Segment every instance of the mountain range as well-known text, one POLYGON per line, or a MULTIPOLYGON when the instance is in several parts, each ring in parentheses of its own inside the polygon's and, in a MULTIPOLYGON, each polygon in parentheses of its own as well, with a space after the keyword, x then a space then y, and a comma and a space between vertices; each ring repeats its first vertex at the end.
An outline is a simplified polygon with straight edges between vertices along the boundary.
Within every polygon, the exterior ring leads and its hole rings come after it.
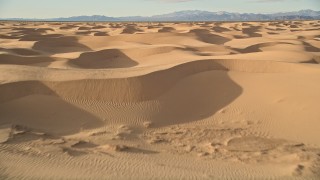
POLYGON ((222 11, 218 12, 214 12, 195 10, 187 10, 185 11, 180 11, 166 14, 150 16, 138 16, 116 17, 112 17, 100 15, 86 16, 79 16, 67 17, 44 19, 32 19, 16 18, 12 18, 0 19, 3 20, 12 20, 35 21, 258 21, 281 20, 311 20, 320 19, 320 11, 308 10, 303 10, 291 12, 285 12, 268 14, 246 13, 234 13, 222 11))

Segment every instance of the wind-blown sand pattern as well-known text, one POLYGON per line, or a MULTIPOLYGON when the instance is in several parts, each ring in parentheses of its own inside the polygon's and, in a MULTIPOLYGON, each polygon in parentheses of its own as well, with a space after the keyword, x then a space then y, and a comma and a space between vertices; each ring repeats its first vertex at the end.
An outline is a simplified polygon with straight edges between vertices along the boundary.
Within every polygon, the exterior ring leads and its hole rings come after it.
POLYGON ((180 23, 34 23, 2 22, 0 26, 0 179, 223 179, 320 179, 320 173, 320 64, 320 21, 284 21, 286 22, 180 23))

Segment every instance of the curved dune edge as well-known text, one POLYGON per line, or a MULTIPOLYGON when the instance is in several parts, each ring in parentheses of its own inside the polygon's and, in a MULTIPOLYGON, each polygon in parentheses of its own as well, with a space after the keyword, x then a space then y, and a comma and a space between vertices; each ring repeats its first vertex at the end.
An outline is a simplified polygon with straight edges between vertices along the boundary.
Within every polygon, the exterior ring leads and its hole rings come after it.
POLYGON ((169 69, 155 72, 145 75, 130 78, 112 79, 94 79, 78 80, 57 82, 51 81, 41 81, 39 82, 35 81, 11 83, 0 86, 2 93, 7 95, 1 97, 5 99, 11 99, 9 94, 13 94, 10 96, 15 96, 16 93, 18 94, 21 89, 23 94, 29 94, 33 93, 38 94, 56 94, 63 97, 67 97, 73 99, 90 99, 112 101, 143 101, 152 99, 160 95, 167 89, 172 86, 178 81, 193 74, 213 70, 227 70, 226 68, 213 61, 196 61, 176 66, 169 69), (19 92, 14 93, 14 89, 19 92))
POLYGON ((107 50, 103 50, 94 52, 88 52, 80 54, 80 57, 73 59, 69 61, 69 64, 78 66, 78 67, 82 68, 95 69, 116 68, 120 68, 131 67, 137 65, 137 63, 131 59, 125 54, 121 51, 117 49, 105 49, 107 50))
MULTIPOLYGON (((136 102, 152 100, 159 97, 178 82, 187 77, 197 74, 215 70, 220 71, 236 71, 250 73, 288 73, 292 72, 313 73, 319 73, 318 68, 313 68, 307 65, 292 63, 286 63, 270 61, 231 60, 199 60, 177 65, 164 70, 160 70, 152 72, 146 72, 142 71, 142 74, 138 74, 131 76, 124 77, 108 76, 104 75, 102 69, 98 76, 92 76, 90 70, 77 70, 73 72, 70 70, 58 70, 43 68, 38 68, 34 67, 34 69, 28 68, 23 70, 26 79, 22 81, 0 84, 0 92, 3 96, 0 97, 0 102, 4 102, 18 98, 34 94, 53 95, 70 99, 80 99, 106 101, 119 102, 136 102), (72 75, 77 76, 76 72, 83 75, 82 79, 73 79, 72 75), (60 79, 61 76, 69 77, 66 80, 60 79), (30 77, 27 76, 29 73, 30 77)), ((4 78, 9 77, 17 72, 15 71, 6 71, 4 78)))
POLYGON ((5 82, 28 81, 65 81, 89 79, 115 79, 128 78, 146 75, 151 73, 168 69, 173 68, 180 65, 192 63, 198 61, 202 61, 213 62, 218 64, 224 68, 229 71, 245 72, 252 73, 283 73, 290 72, 313 73, 319 73, 320 71, 316 66, 309 66, 308 64, 300 63, 291 63, 274 61, 258 60, 247 60, 243 59, 239 60, 235 59, 206 59, 202 60, 193 60, 189 62, 185 63, 178 63, 153 66, 142 67, 120 68, 115 70, 107 69, 95 69, 94 71, 85 69, 58 69, 43 67, 33 67, 21 65, 18 66, 14 65, 0 65, 0 81, 5 82))
POLYGON ((40 55, 42 54, 38 52, 30 49, 24 48, 11 48, 7 49, 1 49, 7 52, 8 53, 12 52, 14 54, 24 56, 33 56, 40 55))
POLYGON ((43 56, 44 57, 39 56, 33 57, 28 56, 26 57, 16 55, 8 54, 0 54, 0 64, 7 64, 24 65, 32 65, 40 63, 49 63, 54 61, 54 58, 43 56))
MULTIPOLYGON (((88 78, 81 80, 69 80, 65 81, 45 80, 29 80, 29 81, 4 84, 0 86, 1 94, 13 94, 6 96, 2 96, 0 101, 4 101, 10 99, 18 94, 38 93, 43 94, 54 94, 64 97, 79 99, 85 99, 126 102, 135 101, 143 101, 152 99, 162 94, 167 89, 172 86, 178 81, 188 76, 199 73, 213 70, 228 71, 235 71, 255 73, 282 73, 299 71, 300 72, 305 72, 309 70, 308 66, 304 66, 292 63, 285 63, 269 61, 229 60, 200 60, 191 62, 180 64, 165 70, 157 71, 133 77, 122 78, 110 77, 91 79, 88 70, 88 78), (11 90, 19 91, 15 93, 11 90), (20 89, 25 89, 24 91, 20 89)), ((58 73, 73 74, 69 70, 64 72, 60 69, 58 73)))

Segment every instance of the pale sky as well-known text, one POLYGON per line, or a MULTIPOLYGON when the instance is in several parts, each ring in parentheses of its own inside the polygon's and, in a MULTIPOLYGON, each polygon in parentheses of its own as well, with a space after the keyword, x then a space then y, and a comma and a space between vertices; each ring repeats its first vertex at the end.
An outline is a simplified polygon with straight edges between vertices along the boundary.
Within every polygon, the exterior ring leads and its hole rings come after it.
POLYGON ((220 11, 256 13, 264 13, 281 12, 294 11, 304 9, 320 10, 320 0, 0 0, 0 18, 45 18, 66 17, 84 15, 101 15, 117 17, 126 16, 148 16, 169 13, 176 11, 187 10, 203 10, 217 12, 215 11, 220 11))

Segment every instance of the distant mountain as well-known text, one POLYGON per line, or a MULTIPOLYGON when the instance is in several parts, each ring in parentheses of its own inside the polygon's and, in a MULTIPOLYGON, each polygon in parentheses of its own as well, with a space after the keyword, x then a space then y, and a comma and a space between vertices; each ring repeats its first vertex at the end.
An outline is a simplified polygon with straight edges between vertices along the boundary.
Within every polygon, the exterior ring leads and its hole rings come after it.
POLYGON ((141 16, 119 17, 112 17, 96 15, 90 16, 78 16, 63 18, 41 19, 31 19, 15 18, 1 19, 4 20, 24 20, 29 21, 27 20, 34 21, 256 21, 279 20, 309 20, 320 19, 320 11, 308 10, 303 10, 291 12, 285 12, 269 14, 242 13, 232 13, 223 11, 219 12, 214 12, 194 10, 183 11, 175 12, 167 14, 157 15, 145 17, 141 16))
POLYGON ((298 19, 296 20, 320 19, 320 11, 307 10, 303 10, 294 12, 276 13, 272 14, 266 14, 244 13, 232 13, 223 11, 219 12, 215 12, 201 11, 195 10, 193 11, 181 11, 168 14, 159 15, 148 17, 151 21, 251 21, 262 20, 260 21, 267 20, 287 20, 298 19))
POLYGON ((63 18, 58 18, 48 19, 46 20, 53 21, 115 21, 119 20, 117 18, 104 16, 98 15, 95 15, 91 16, 78 16, 63 18))

